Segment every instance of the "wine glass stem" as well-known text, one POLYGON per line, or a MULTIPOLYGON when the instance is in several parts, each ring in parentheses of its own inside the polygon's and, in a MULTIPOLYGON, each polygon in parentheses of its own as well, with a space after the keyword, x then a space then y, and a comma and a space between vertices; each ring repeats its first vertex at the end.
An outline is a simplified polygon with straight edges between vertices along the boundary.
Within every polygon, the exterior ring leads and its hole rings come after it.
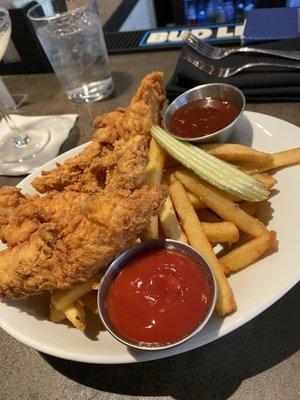
POLYGON ((28 136, 23 132, 15 125, 14 129, 12 129, 11 125, 10 127, 12 131, 12 141, 14 145, 18 148, 26 146, 26 145, 28 142, 28 136))
POLYGON ((8 126, 11 130, 12 134, 12 141, 16 148, 25 147, 28 142, 28 136, 18 128, 14 121, 11 119, 3 103, 0 98, 0 111, 8 126))

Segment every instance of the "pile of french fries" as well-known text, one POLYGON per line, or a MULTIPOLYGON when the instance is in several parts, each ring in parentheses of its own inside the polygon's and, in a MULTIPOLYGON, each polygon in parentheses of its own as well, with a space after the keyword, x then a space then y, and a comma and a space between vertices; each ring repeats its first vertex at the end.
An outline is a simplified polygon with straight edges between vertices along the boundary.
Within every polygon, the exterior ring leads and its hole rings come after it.
MULTIPOLYGON (((149 151, 149 163, 147 169, 147 184, 152 185, 165 184, 169 186, 169 195, 158 216, 153 216, 148 227, 143 233, 141 240, 152 239, 163 237, 178 240, 191 245, 201 253, 207 259, 214 271, 217 283, 218 293, 216 307, 217 315, 224 316, 236 310, 237 306, 227 278, 230 274, 235 273, 253 264, 270 249, 276 246, 276 232, 270 230, 259 220, 255 218, 255 213, 260 204, 247 202, 216 189, 199 178, 191 171, 186 169, 175 160, 169 157, 152 138, 149 151), (217 244, 223 245, 222 256, 217 255, 214 250, 217 244)), ((265 184, 270 191, 277 183, 275 177, 265 172, 300 162, 300 147, 272 154, 259 151, 240 144, 227 144, 204 144, 201 148, 219 158, 235 165, 265 184)), ((76 285, 69 290, 57 290, 52 293, 50 308, 50 320, 57 323, 68 320, 79 330, 84 331, 86 324, 85 308, 97 313, 97 291, 100 274, 87 281, 76 285)))
POLYGON ((50 308, 50 313, 49 318, 51 322, 60 323, 66 320, 70 321, 74 327, 83 332, 86 326, 86 316, 85 309, 89 309, 96 314, 98 313, 97 300, 97 291, 101 277, 100 273, 85 282, 76 284, 69 289, 63 290, 54 290, 51 295, 50 308))

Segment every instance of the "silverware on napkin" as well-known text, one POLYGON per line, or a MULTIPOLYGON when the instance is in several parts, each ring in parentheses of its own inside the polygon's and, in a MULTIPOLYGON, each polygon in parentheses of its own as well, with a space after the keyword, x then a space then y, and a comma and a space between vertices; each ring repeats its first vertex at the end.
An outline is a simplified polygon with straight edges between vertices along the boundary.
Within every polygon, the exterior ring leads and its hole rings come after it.
POLYGON ((246 47, 225 48, 215 47, 203 41, 191 33, 185 33, 182 37, 185 42, 194 50, 203 56, 212 59, 217 60, 222 59, 234 53, 253 53, 271 55, 296 60, 300 60, 300 51, 293 51, 275 50, 259 48, 246 47))
POLYGON ((201 59, 197 58, 190 54, 187 54, 182 58, 200 70, 208 74, 209 75, 221 78, 226 78, 235 75, 244 70, 255 67, 274 67, 285 68, 300 69, 300 64, 289 64, 281 62, 273 63, 275 62, 256 62, 244 64, 236 67, 218 67, 210 64, 201 59))

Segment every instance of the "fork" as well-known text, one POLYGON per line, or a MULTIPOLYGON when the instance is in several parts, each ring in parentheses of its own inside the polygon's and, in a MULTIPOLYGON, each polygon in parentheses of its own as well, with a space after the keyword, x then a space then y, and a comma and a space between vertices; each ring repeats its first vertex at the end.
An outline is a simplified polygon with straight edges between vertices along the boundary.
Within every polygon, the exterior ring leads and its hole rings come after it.
POLYGON ((247 47, 227 48, 214 47, 207 43, 201 40, 191 33, 184 33, 182 36, 183 40, 193 49, 200 54, 208 58, 217 60, 222 59, 234 53, 254 53, 272 55, 280 57, 292 59, 296 60, 300 60, 300 52, 292 51, 288 51, 274 50, 258 48, 247 47))
POLYGON ((297 64, 276 63, 270 62, 261 62, 249 63, 236 67, 217 67, 206 62, 201 59, 199 59, 190 54, 186 54, 183 58, 188 62, 209 75, 221 78, 226 78, 235 75, 245 69, 256 67, 278 67, 287 68, 300 69, 300 64, 296 65, 297 64))

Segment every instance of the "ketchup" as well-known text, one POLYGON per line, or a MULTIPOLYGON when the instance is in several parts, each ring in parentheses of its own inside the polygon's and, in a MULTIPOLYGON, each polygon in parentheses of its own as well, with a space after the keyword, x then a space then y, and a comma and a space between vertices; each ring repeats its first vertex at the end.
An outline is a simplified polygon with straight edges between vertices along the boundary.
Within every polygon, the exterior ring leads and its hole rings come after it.
POLYGON ((186 104, 176 110, 170 119, 169 127, 172 133, 179 137, 190 138, 194 138, 209 135, 222 129, 231 123, 238 115, 238 110, 236 106, 225 100, 213 98, 206 98, 198 100, 186 104))
POLYGON ((207 315, 211 298, 211 290, 208 278, 204 269, 192 259, 185 254, 177 250, 163 248, 149 251, 132 259, 119 274, 110 287, 106 299, 106 305, 109 318, 117 333, 127 339, 143 345, 159 346, 173 343, 192 333, 207 315))

